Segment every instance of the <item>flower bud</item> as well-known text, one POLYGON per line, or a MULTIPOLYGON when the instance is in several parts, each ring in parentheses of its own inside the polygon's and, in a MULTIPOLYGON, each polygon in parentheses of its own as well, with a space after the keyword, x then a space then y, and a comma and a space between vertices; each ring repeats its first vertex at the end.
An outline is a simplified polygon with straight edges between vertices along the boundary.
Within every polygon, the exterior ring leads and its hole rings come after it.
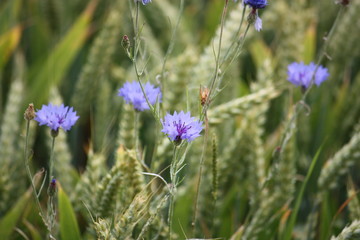
POLYGON ((336 4, 340 4, 344 6, 347 6, 350 2, 350 0, 337 0, 336 3, 336 4))
POLYGON ((124 35, 121 42, 122 47, 127 51, 129 50, 130 46, 130 41, 127 35, 124 35))
POLYGON ((251 11, 247 18, 248 23, 250 24, 254 24, 256 21, 257 17, 256 10, 255 11, 251 11))
POLYGON ((49 187, 48 188, 48 195, 51 197, 53 197, 57 191, 56 180, 57 179, 53 178, 50 183, 49 187))
POLYGON ((57 137, 59 133, 59 129, 55 130, 51 129, 50 134, 51 132, 51 136, 54 138, 57 137))
POLYGON ((36 114, 35 113, 34 106, 31 102, 28 107, 25 111, 24 116, 25 120, 29 121, 33 119, 34 119, 36 114))

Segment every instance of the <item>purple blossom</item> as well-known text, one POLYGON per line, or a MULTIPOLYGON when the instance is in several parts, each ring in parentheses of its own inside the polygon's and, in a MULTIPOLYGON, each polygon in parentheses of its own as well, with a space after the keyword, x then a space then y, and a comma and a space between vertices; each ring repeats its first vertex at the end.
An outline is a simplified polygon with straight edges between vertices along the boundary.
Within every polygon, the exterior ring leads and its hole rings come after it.
POLYGON ((162 132, 168 135, 169 138, 176 143, 180 143, 184 139, 190 142, 196 138, 200 136, 200 132, 201 132, 203 128, 202 126, 203 122, 196 120, 196 118, 190 116, 190 112, 184 113, 182 110, 179 114, 175 111, 173 115, 167 113, 163 120, 161 120, 163 127, 162 132))
POLYGON ((46 125, 52 129, 52 130, 57 131, 60 127, 64 129, 66 131, 70 130, 71 128, 76 122, 79 118, 76 114, 72 107, 70 108, 66 106, 66 108, 62 103, 60 106, 52 105, 50 102, 49 105, 43 105, 41 109, 36 112, 36 115, 35 120, 39 123, 40 127, 42 125, 46 125))
POLYGON ((288 80, 292 83, 297 86, 301 86, 306 89, 307 88, 311 85, 312 80, 315 70, 317 71, 316 72, 314 78, 314 83, 318 86, 329 77, 328 69, 321 66, 319 66, 317 70, 316 69, 316 65, 312 62, 308 65, 306 65, 302 62, 299 63, 295 62, 291 63, 288 67, 288 80))
POLYGON ((243 4, 245 5, 249 5, 254 9, 260 9, 265 8, 268 4, 267 5, 267 0, 243 0, 243 4))
POLYGON ((150 0, 134 0, 136 4, 137 1, 138 2, 142 2, 143 5, 146 5, 152 1, 150 0))
MULTIPOLYGON (((126 82, 119 90, 118 96, 119 96, 123 97, 127 104, 131 103, 134 107, 136 110, 143 111, 149 109, 148 103, 147 102, 145 98, 140 85, 138 81, 135 81, 131 82, 126 82)), ((162 95, 159 87, 156 87, 148 82, 144 85, 143 85, 146 96, 148 99, 150 104, 154 105, 158 99, 160 103, 162 95)))
POLYGON ((256 19, 254 25, 255 29, 258 31, 260 31, 262 28, 262 20, 261 19, 257 14, 256 19))

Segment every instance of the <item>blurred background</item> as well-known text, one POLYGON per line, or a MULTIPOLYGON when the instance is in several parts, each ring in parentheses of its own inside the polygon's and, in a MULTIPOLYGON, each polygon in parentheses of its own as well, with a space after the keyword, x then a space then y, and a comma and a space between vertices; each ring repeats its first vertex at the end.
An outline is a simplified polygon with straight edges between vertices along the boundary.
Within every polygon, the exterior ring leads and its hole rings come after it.
MULTIPOLYGON (((254 216, 263 216, 263 230, 245 231, 249 239, 281 239, 286 213, 291 208, 315 154, 322 147, 317 163, 300 206, 300 211, 293 234, 293 239, 329 239, 332 234, 336 234, 349 222, 360 217, 360 204, 356 193, 359 186, 357 144, 353 145, 336 170, 332 170, 329 182, 320 187, 317 183, 326 161, 330 159, 359 133, 360 100, 358 96, 360 89, 360 17, 360 0, 353 0, 344 10, 327 49, 326 58, 321 64, 329 69, 330 78, 319 87, 314 87, 307 98, 307 110, 298 116, 287 149, 283 167, 274 167, 273 154, 283 135, 286 124, 294 110, 293 105, 302 98, 301 89, 293 86, 287 81, 287 65, 295 61, 316 62, 341 6, 327 0, 311 1, 294 1, 278 0, 269 2, 267 8, 258 10, 263 22, 263 29, 258 33, 251 25, 240 54, 233 62, 225 61, 220 70, 225 72, 217 89, 219 93, 211 104, 209 112, 210 131, 199 201, 199 218, 195 233, 199 237, 220 237, 228 239, 240 230, 240 226, 257 227, 254 216), (268 193, 258 186, 274 168, 278 169, 280 177, 266 187, 268 193), (283 196, 273 199, 269 206, 260 203, 274 191, 283 196), (217 156, 218 183, 213 183, 214 156, 217 156), (338 210, 350 197, 355 207, 338 210), (256 208, 272 209, 264 215, 256 215, 256 208), (311 223, 311 216, 319 221, 311 223)), ((134 38, 133 18, 135 2, 122 0, 0 0, 0 219, 5 217, 19 199, 26 199, 24 194, 30 185, 25 172, 23 155, 25 132, 24 110, 32 102, 37 110, 49 102, 75 107, 80 119, 71 131, 59 135, 55 149, 55 173, 74 207, 81 234, 86 239, 97 239, 83 201, 95 210, 96 200, 83 200, 99 194, 95 186, 116 163, 120 145, 126 149, 133 149, 132 138, 139 138, 142 158, 151 171, 158 174, 170 164, 172 148, 151 114, 147 112, 141 113, 138 136, 134 136, 134 111, 116 94, 124 82, 136 80, 133 64, 121 46, 121 40, 124 35, 134 38)), ((200 86, 208 86, 214 71, 215 61, 213 50, 218 46, 220 21, 225 1, 215 0, 185 0, 182 13, 180 0, 154 0, 146 6, 140 5, 139 23, 142 27, 138 64, 144 72, 141 78, 163 88, 163 98, 159 114, 190 109, 193 116, 200 116, 199 94, 200 86), (181 19, 175 38, 171 39, 180 13, 181 19), (173 49, 163 66, 169 44, 174 44, 173 49)), ((192 146, 182 173, 183 179, 176 200, 174 229, 178 239, 192 236, 191 218, 203 140, 197 140, 192 146)), ((47 167, 51 143, 49 129, 32 122, 30 133, 31 163, 33 173, 47 167)), ((33 239, 44 237, 45 229, 32 206, 22 207, 15 226, 33 239)), ((224 29, 222 52, 232 46, 243 12, 241 4, 230 1, 224 29)), ((23 239, 17 231, 13 231, 8 239, 23 239)), ((141 226, 132 231, 133 237, 141 232, 141 226)), ((141 181, 148 185, 150 179, 141 175, 141 181)), ((167 169, 161 175, 169 181, 167 169)), ((161 182, 151 183, 162 187, 161 182)), ((45 192, 41 202, 46 202, 45 192)), ((161 221, 166 224, 166 216, 161 221)))

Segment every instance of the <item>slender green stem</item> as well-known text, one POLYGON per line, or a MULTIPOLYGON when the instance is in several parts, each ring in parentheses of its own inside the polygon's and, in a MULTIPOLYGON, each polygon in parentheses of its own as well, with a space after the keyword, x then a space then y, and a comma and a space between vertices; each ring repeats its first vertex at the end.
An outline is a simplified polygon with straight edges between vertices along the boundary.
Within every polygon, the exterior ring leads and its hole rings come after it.
POLYGON ((140 5, 139 1, 136 1, 136 6, 135 21, 134 28, 135 34, 134 32, 135 36, 135 42, 134 47, 133 58, 136 59, 138 50, 139 38, 139 28, 138 24, 139 18, 139 3, 140 5))
POLYGON ((176 145, 174 145, 172 162, 171 163, 170 170, 171 188, 171 192, 169 206, 168 218, 169 230, 169 239, 171 239, 172 231, 172 226, 174 206, 174 197, 176 190, 177 182, 178 162, 178 151, 179 147, 176 145))
POLYGON ((193 231, 193 235, 195 238, 196 222, 198 209, 198 201, 202 176, 204 162, 206 149, 207 148, 208 132, 208 121, 205 112, 205 126, 206 124, 205 130, 205 134, 204 134, 202 150, 200 161, 199 171, 199 175, 197 183, 196 190, 194 205, 194 210, 192 224, 193 231))
POLYGON ((36 204, 37 207, 39 211, 39 213, 43 220, 46 225, 45 220, 44 216, 45 216, 42 209, 39 201, 38 196, 34 182, 32 176, 29 164, 28 151, 28 140, 29 136, 30 120, 27 120, 26 123, 26 134, 25 141, 24 158, 26 170, 29 180, 31 184, 33 194, 36 204))
MULTIPOLYGON (((218 46, 215 64, 215 71, 210 85, 209 92, 207 100, 204 105, 202 112, 200 116, 200 120, 203 120, 208 109, 211 101, 215 95, 213 92, 220 84, 222 82, 217 80, 222 78, 220 77, 226 72, 227 68, 220 73, 220 69, 230 56, 232 57, 228 66, 230 66, 237 56, 245 41, 250 25, 248 24, 244 34, 240 38, 240 39, 235 42, 231 44, 225 55, 221 61, 221 50, 223 34, 224 27, 225 23, 225 19, 227 12, 228 1, 226 1, 224 6, 222 15, 221 19, 221 23, 219 39, 219 44, 218 46)), ((235 36, 237 37, 239 36, 245 13, 246 7, 244 7, 243 11, 240 25, 238 30, 235 36)))
MULTIPOLYGON (((246 4, 243 8, 242 16, 241 19, 239 27, 237 31, 234 36, 235 36, 236 39, 241 38, 240 34, 243 22, 245 15, 245 13, 247 5, 246 4)), ((239 45, 238 41, 234 41, 229 48, 226 53, 224 59, 227 59, 231 52, 231 50, 235 47, 236 49, 235 45, 239 45)))
POLYGON ((52 137, 51 153, 50 157, 49 166, 49 187, 54 176, 53 175, 53 169, 54 167, 53 168, 54 163, 53 165, 54 159, 53 160, 54 156, 54 151, 55 137, 52 137))
MULTIPOLYGON (((55 207, 53 202, 54 200, 54 196, 48 193, 49 197, 48 199, 47 210, 47 216, 49 233, 48 238, 51 239, 53 238, 52 233, 55 221, 56 211, 55 212, 55 207)), ((54 179, 53 173, 54 163, 54 154, 55 136, 52 136, 51 155, 50 154, 49 169, 49 183, 48 188, 50 188, 53 177, 54 179)))
POLYGON ((161 124, 160 117, 156 114, 156 110, 155 109, 151 104, 147 96, 143 85, 141 81, 141 77, 142 73, 141 74, 138 68, 136 59, 137 59, 138 46, 140 45, 139 40, 140 36, 139 25, 138 27, 139 11, 139 3, 137 0, 136 4, 136 8, 134 26, 135 35, 134 46, 134 51, 133 58, 131 59, 133 63, 136 76, 140 86, 145 99, 150 109, 152 114, 159 124, 161 124))
POLYGON ((180 5, 179 14, 176 23, 175 28, 173 29, 171 37, 170 42, 163 60, 162 68, 161 73, 161 84, 163 97, 165 96, 164 94, 166 93, 165 88, 166 90, 165 81, 165 69, 168 57, 169 57, 172 52, 173 49, 175 44, 175 40, 177 32, 180 22, 184 8, 184 0, 182 0, 180 1, 180 5))
MULTIPOLYGON (((211 96, 214 89, 213 89, 217 79, 218 79, 219 74, 220 58, 222 42, 224 26, 225 24, 225 19, 227 12, 228 0, 226 0, 225 3, 222 14, 221 20, 221 24, 220 31, 218 49, 217 51, 215 69, 214 76, 210 85, 209 92, 209 96, 207 100, 205 105, 206 106, 209 105, 211 96)), ((206 107, 204 107, 204 110, 202 115, 205 115, 206 109, 207 111, 206 107)))

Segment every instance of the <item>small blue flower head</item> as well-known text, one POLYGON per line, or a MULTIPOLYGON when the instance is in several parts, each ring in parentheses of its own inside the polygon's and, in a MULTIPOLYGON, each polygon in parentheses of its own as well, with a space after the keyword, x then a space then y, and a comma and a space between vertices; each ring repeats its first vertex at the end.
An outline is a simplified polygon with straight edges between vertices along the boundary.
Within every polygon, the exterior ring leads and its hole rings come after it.
POLYGON ((315 71, 316 70, 316 72, 314 78, 314 83, 318 86, 324 81, 328 78, 329 74, 328 69, 321 66, 319 66, 317 70, 316 69, 316 65, 312 62, 308 65, 306 65, 302 62, 299 63, 295 62, 288 65, 288 80, 292 83, 297 86, 301 86, 305 89, 306 89, 311 85, 313 76, 315 71))
POLYGON ((267 0, 243 0, 243 4, 245 5, 249 5, 250 6, 254 9, 260 9, 264 8, 268 5, 267 0))
POLYGON ((146 5, 152 1, 150 0, 134 0, 136 4, 137 1, 138 2, 142 2, 143 5, 146 5))
POLYGON ((41 109, 36 112, 36 115, 35 119, 38 123, 39 122, 40 127, 42 125, 46 125, 51 128, 51 130, 58 132, 56 131, 58 131, 60 127, 66 131, 70 130, 71 128, 76 122, 79 118, 76 114, 72 107, 70 108, 61 104, 60 106, 52 105, 50 102, 49 105, 43 105, 41 109))
MULTIPOLYGON (((148 110, 149 108, 148 104, 145 98, 140 85, 138 81, 135 81, 131 82, 126 82, 123 86, 123 87, 119 89, 118 96, 119 96, 123 97, 127 104, 131 103, 134 107, 136 110, 141 111, 148 110)), ((161 91, 159 87, 156 88, 156 87, 148 82, 144 85, 143 85, 145 93, 150 103, 150 104, 154 105, 158 99, 159 103, 160 102, 162 97, 161 91)))
POLYGON ((182 110, 179 114, 175 111, 173 115, 167 113, 163 120, 161 120, 163 127, 162 132, 168 135, 169 138, 176 144, 180 144, 182 140, 186 140, 189 142, 193 141, 195 138, 199 137, 201 132, 203 128, 202 126, 203 122, 196 120, 196 118, 190 116, 190 112, 184 113, 182 110))
POLYGON ((54 196, 57 191, 57 186, 55 177, 54 179, 53 177, 48 188, 48 194, 50 197, 54 196))

